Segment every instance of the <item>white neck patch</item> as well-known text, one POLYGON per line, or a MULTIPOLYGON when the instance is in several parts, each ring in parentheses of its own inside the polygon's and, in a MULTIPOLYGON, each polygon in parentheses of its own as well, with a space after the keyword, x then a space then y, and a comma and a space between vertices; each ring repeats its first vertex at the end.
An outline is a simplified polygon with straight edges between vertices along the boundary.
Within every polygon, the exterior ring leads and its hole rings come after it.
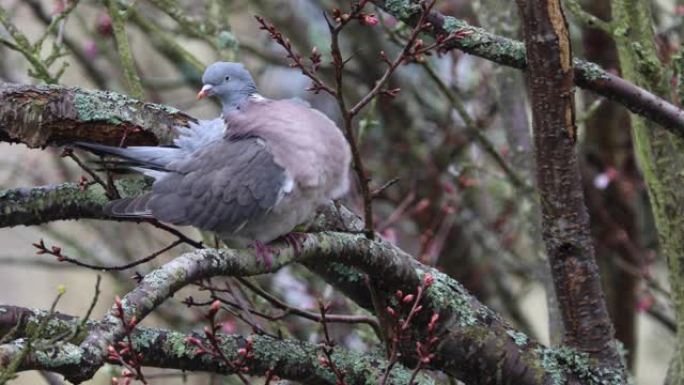
POLYGON ((267 100, 266 98, 261 95, 257 93, 256 93, 249 95, 250 100, 254 101, 255 102, 263 102, 267 100))

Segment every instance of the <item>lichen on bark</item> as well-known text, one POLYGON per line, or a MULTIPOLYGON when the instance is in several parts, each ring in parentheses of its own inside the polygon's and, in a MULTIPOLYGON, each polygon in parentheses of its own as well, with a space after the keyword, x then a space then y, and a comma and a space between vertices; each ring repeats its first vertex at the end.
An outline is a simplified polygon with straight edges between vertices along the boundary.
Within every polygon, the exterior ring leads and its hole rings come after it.
POLYGON ((171 107, 143 102, 117 93, 106 91, 95 91, 57 86, 35 86, 6 83, 0 86, 0 140, 23 143, 32 148, 63 144, 86 138, 98 142, 119 145, 125 137, 125 144, 168 144, 174 136, 173 126, 184 126, 193 118, 171 107))
MULTIPOLYGON (((647 188, 658 233, 660 251, 668 258, 670 282, 677 321, 677 336, 675 352, 668 374, 669 385, 684 384, 684 276, 682 272, 684 268, 684 237, 681 232, 684 227, 684 173, 684 139, 669 132, 639 116, 632 115, 632 122, 635 151, 647 188)), ((662 69, 654 70, 652 62, 659 63, 652 26, 652 20, 648 4, 640 0, 612 0, 613 15, 615 24, 614 35, 618 50, 623 77, 661 96, 668 95, 669 89, 662 69)))

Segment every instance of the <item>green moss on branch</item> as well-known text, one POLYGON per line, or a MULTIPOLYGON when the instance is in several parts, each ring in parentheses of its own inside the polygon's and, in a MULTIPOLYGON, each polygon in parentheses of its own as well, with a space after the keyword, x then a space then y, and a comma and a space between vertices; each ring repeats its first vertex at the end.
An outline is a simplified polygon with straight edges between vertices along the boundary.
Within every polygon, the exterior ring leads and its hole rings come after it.
MULTIPOLYGON (((247 337, 236 335, 220 335, 221 349, 229 360, 238 360, 238 349, 244 346, 247 338, 252 340, 254 357, 247 362, 250 375, 264 375, 270 370, 280 378, 299 382, 336 385, 336 378, 329 368, 323 367, 319 361, 320 347, 316 344, 290 339, 278 339, 266 336, 252 335, 247 337)), ((202 334, 186 334, 166 330, 138 327, 132 335, 136 352, 142 354, 144 366, 193 371, 202 371, 226 374, 232 374, 233 370, 225 366, 220 359, 196 353, 196 347, 186 341, 188 337, 203 339, 202 334)), ((349 385, 368 385, 380 383, 387 363, 385 358, 373 353, 357 353, 336 346, 331 354, 337 368, 346 374, 345 379, 349 385)), ((52 369, 68 376, 68 371, 80 364, 83 354, 77 345, 84 335, 77 335, 65 343, 50 347, 49 355, 42 351, 34 352, 23 364, 20 370, 37 369, 52 369)), ((48 314, 44 311, 10 306, 0 306, 0 337, 14 327, 22 319, 19 329, 14 329, 15 338, 28 336, 48 314)), ((80 319, 59 313, 49 324, 41 338, 45 340, 67 334, 74 329, 80 319)), ((0 345, 0 367, 22 350, 22 342, 16 341, 5 345, 0 345)), ((408 384, 412 371, 398 364, 392 371, 388 384, 408 384)), ((417 377, 417 384, 431 384, 429 377, 421 375, 417 377)), ((88 329, 97 326, 99 322, 88 322, 88 329)))
MULTIPOLYGON (((99 219, 107 218, 103 211, 104 204, 108 201, 104 190, 99 184, 91 184, 84 189, 76 183, 65 183, 56 185, 28 188, 20 188, 4 190, 0 190, 0 227, 11 227, 19 225, 37 225, 51 221, 86 218, 99 219)), ((140 195, 148 187, 148 183, 142 178, 123 179, 116 182, 117 188, 123 197, 140 195)))

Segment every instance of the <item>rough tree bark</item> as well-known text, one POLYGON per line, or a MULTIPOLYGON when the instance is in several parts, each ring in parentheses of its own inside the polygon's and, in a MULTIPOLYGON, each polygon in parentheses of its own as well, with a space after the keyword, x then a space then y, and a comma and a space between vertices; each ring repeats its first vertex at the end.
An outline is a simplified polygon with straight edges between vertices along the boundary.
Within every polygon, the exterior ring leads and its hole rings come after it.
POLYGON ((120 94, 106 91, 96 91, 54 86, 34 86, 5 83, 0 85, 0 141, 14 142, 19 141, 33 148, 73 142, 83 138, 112 145, 119 145, 124 137, 128 145, 151 145, 167 143, 174 137, 173 125, 186 125, 192 118, 176 109, 171 107, 139 101, 120 94))
MULTIPOLYGON (((632 122, 635 151, 647 186, 658 233, 660 249, 668 259, 671 289, 677 318, 677 345, 668 375, 668 384, 684 384, 684 277, 681 273, 684 269, 684 237, 681 232, 684 227, 684 175, 682 171, 684 167, 684 139, 665 130, 638 116, 632 116, 632 122)), ((670 94, 667 77, 658 58, 649 3, 641 0, 613 0, 614 34, 618 49, 622 75, 627 79, 660 95, 670 94)))
MULTIPOLYGON (((247 339, 252 340, 254 357, 249 360, 249 375, 265 376, 268 371, 280 378, 299 382, 326 385, 337 385, 337 377, 319 362, 320 347, 316 344, 290 339, 279 339, 262 335, 222 335, 220 348, 229 360, 238 360, 238 349, 245 346, 247 339)), ((225 374, 234 374, 236 369, 213 357, 198 353, 195 346, 188 342, 189 337, 201 340, 205 337, 200 333, 181 333, 169 330, 138 327, 133 333, 133 343, 136 351, 142 354, 144 366, 177 369, 188 371, 204 371, 225 374)), ((0 305, 0 336, 11 331, 16 338, 27 338, 46 318, 50 319, 49 326, 44 335, 46 339, 69 335, 81 320, 76 317, 58 313, 50 317, 48 312, 12 306, 0 305)), ((376 354, 364 354, 335 347, 332 356, 337 367, 346 374, 345 379, 349 385, 377 384, 381 382, 387 362, 385 358, 376 354)), ((41 351, 30 353, 22 365, 21 370, 36 369, 50 369, 49 363, 55 364, 54 370, 69 363, 78 363, 82 353, 77 346, 87 331, 98 326, 98 321, 89 321, 84 332, 68 341, 61 341, 60 347, 53 350, 49 362, 41 351)), ((0 367, 7 364, 25 345, 25 340, 10 344, 0 345, 0 367)), ((391 374, 387 384, 407 384, 412 371, 399 364, 391 374)), ((418 384, 429 384, 430 380, 421 374, 416 380, 418 384)), ((108 361, 115 365, 120 362, 108 361)))
MULTIPOLYGON (((442 273, 420 264, 412 257, 394 246, 382 241, 371 241, 359 235, 325 232, 306 235, 296 253, 290 245, 277 244, 272 268, 265 270, 257 261, 252 250, 203 250, 182 255, 145 277, 138 287, 123 298, 127 320, 135 314, 140 321, 174 292, 199 278, 220 275, 246 275, 266 273, 276 267, 299 261, 320 274, 362 306, 369 307, 368 293, 360 282, 365 273, 381 295, 391 296, 399 289, 411 293, 428 273, 434 277, 434 284, 427 290, 423 310, 413 324, 407 340, 401 344, 401 361, 410 366, 415 363, 415 342, 425 338, 427 322, 434 311, 440 314, 440 342, 430 368, 444 371, 468 383, 485 384, 540 384, 581 383, 580 379, 606 378, 606 368, 592 365, 589 354, 566 347, 551 349, 536 342, 511 327, 496 314, 473 298, 460 284, 442 273)), ((35 224, 60 218, 99 217, 97 207, 104 203, 103 191, 87 190, 62 194, 63 189, 48 187, 0 193, 0 217, 7 216, 14 219, 2 221, 3 225, 35 224), (48 204, 27 210, 24 205, 33 206, 32 196, 39 196, 48 204), (54 208, 71 201, 69 210, 55 212, 54 208), (23 214, 12 216, 15 211, 23 214)), ((102 362, 104 348, 121 335, 120 324, 110 314, 89 331, 80 344, 69 347, 76 349, 77 362, 45 363, 53 370, 64 373, 75 383, 89 378, 102 362)), ((6 125, 0 127, 6 134, 13 131, 12 141, 32 141, 44 128, 42 121, 64 121, 63 112, 72 116, 69 109, 40 110, 40 99, 37 106, 23 107, 40 113, 26 114, 20 123, 25 129, 17 131, 6 125)), ((89 125, 106 124, 101 121, 73 120, 70 125, 83 136, 65 134, 72 139, 97 140, 99 132, 86 129, 89 125)), ((154 121, 142 121, 139 131, 153 135, 154 121)), ((12 121, 13 109, 6 108, 0 116, 0 122, 12 121)), ((128 131, 115 120, 110 129, 122 136, 128 131)), ((63 88, 64 95, 82 91, 63 88)), ((47 135, 40 145, 50 144, 52 139, 47 135)), ((25 103, 30 103, 30 98, 17 98, 25 103)), ((59 94, 59 88, 50 88, 51 92, 59 94)), ((112 94, 112 100, 121 100, 119 96, 112 94)), ((94 98, 100 101, 101 95, 95 94, 94 98)), ((110 104, 105 103, 100 106, 107 109, 110 104)), ((154 137, 154 142, 165 142, 154 137)), ((333 223, 340 221, 331 216, 333 223)), ((106 114, 108 109, 96 113, 106 114)))
POLYGON ((523 24, 528 62, 529 84, 531 95, 537 179, 542 211, 542 229, 561 312, 565 334, 564 343, 588 354, 611 372, 606 379, 616 376, 626 379, 624 369, 614 338, 614 330, 607 311, 590 236, 589 219, 585 205, 577 159, 572 57, 568 28, 559 0, 545 0, 541 1, 517 0, 523 24))

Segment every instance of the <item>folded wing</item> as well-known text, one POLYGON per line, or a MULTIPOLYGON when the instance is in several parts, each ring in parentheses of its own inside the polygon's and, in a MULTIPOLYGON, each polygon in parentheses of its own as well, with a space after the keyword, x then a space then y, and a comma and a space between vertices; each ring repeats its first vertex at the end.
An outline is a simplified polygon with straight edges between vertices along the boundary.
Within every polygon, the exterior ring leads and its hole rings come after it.
POLYGON ((218 119, 205 125, 200 124, 192 130, 179 130, 180 136, 175 142, 176 147, 136 147, 120 148, 88 143, 77 143, 78 146, 97 153, 117 156, 131 163, 134 170, 155 178, 151 192, 138 197, 115 200, 105 207, 112 216, 134 218, 155 218, 161 221, 178 225, 190 225, 201 229, 225 233, 236 232, 250 221, 259 220, 273 208, 291 187, 284 169, 276 163, 267 143, 258 137, 223 138, 223 120, 218 119))

